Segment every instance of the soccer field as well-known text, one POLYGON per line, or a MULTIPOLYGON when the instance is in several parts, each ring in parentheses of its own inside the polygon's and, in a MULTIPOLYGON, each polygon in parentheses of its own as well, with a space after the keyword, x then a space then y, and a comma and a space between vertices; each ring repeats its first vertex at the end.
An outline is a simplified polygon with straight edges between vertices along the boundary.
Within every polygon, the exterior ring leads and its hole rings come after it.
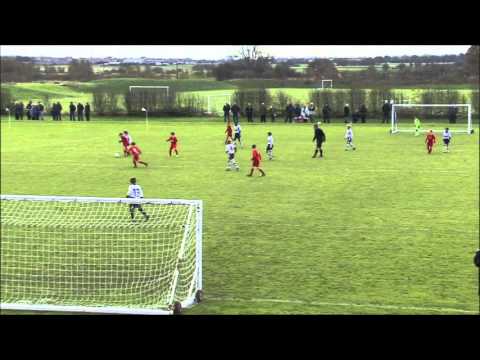
MULTIPOLYGON (((135 176, 148 198, 201 199, 204 203, 203 270, 205 301, 184 312, 191 314, 478 314, 478 272, 472 261, 479 239, 479 131, 476 123, 474 136, 454 134, 450 153, 442 153, 442 144, 437 144, 432 155, 427 155, 423 136, 415 137, 410 134, 388 135, 389 125, 371 124, 354 124, 356 151, 344 151, 344 124, 324 124, 327 140, 324 146, 325 159, 313 159, 312 124, 242 123, 245 146, 236 152, 241 172, 225 172, 224 124, 203 119, 151 119, 148 129, 142 121, 120 119, 109 121, 98 120, 90 123, 16 122, 1 124, 1 194, 64 195, 107 197, 125 197, 129 178, 135 176), (134 169, 129 158, 115 158, 113 153, 121 151, 117 133, 127 129, 143 151, 143 157, 151 166, 134 169), (262 165, 268 176, 248 178, 250 144, 258 144, 264 159, 262 165), (180 157, 168 158, 167 136, 174 130, 179 138, 180 157), (274 161, 266 161, 265 144, 268 130, 275 138, 274 161)), ((425 123, 424 128, 434 125, 425 123)))

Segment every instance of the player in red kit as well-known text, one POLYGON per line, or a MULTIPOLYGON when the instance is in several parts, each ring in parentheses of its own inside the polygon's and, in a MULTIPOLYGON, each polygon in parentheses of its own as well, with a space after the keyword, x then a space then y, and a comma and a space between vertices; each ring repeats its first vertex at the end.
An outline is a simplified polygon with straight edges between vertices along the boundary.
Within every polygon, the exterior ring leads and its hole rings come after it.
POLYGON ((137 167, 137 162, 142 164, 146 166, 149 164, 140 160, 140 154, 142 153, 140 149, 136 144, 135 142, 132 142, 130 147, 128 151, 132 154, 134 167, 137 167))
POLYGON ((177 144, 178 140, 174 132, 171 132, 171 136, 165 141, 170 142, 169 156, 172 156, 172 151, 175 151, 177 157, 178 155, 177 144))
POLYGON ((252 163, 252 167, 249 175, 248 173, 247 176, 253 176, 253 173, 255 169, 258 169, 262 175, 260 176, 264 176, 266 175, 264 171, 262 170, 260 166, 260 162, 262 158, 260 152, 256 149, 256 145, 252 145, 252 159, 251 157, 252 163))
POLYGON ((433 130, 429 130, 429 131, 427 134, 425 142, 427 146, 428 154, 431 154, 433 147, 433 146, 436 142, 436 138, 433 132, 433 130))
POLYGON ((122 143, 124 156, 127 157, 129 154, 128 145, 129 147, 129 140, 127 136, 122 133, 119 133, 119 137, 120 137, 119 143, 122 143))
POLYGON ((228 121, 227 126, 227 128, 225 132, 227 134, 225 142, 225 144, 227 144, 229 139, 232 140, 233 131, 230 121, 228 121))

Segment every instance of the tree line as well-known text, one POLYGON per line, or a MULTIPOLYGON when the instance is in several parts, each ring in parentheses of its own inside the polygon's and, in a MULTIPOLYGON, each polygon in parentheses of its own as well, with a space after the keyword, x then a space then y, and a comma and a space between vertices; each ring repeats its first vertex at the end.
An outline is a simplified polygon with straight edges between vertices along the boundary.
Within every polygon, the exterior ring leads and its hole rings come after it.
POLYGON ((191 77, 200 78, 214 77, 218 81, 237 79, 300 79, 314 82, 323 79, 331 79, 343 87, 370 85, 380 86, 393 85, 412 85, 428 83, 447 83, 458 84, 467 82, 479 83, 479 46, 471 46, 465 55, 424 56, 382 57, 359 59, 323 59, 305 60, 306 66, 302 72, 292 68, 296 61, 277 62, 274 58, 264 55, 255 46, 245 48, 239 58, 216 65, 201 64, 193 66, 191 73, 179 68, 166 70, 148 65, 125 64, 111 70, 106 70, 100 74, 95 74, 92 64, 87 60, 72 60, 66 72, 63 67, 45 66, 42 72, 38 66, 21 57, 13 58, 1 58, 1 82, 25 82, 43 80, 61 80, 88 81, 98 78, 119 77, 166 78, 183 79, 191 77), (358 71, 337 71, 339 65, 367 65, 366 69, 358 71), (395 68, 388 63, 397 62, 395 68), (382 64, 381 69, 377 69, 378 64, 382 64))

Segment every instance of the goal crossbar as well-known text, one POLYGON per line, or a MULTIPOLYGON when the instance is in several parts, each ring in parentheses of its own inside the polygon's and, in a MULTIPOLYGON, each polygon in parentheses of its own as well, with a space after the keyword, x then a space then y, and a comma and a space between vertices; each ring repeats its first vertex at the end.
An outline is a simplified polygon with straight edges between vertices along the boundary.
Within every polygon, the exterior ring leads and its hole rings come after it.
MULTIPOLYGON (((408 132, 412 132, 414 129, 398 129, 397 115, 395 110, 398 108, 414 108, 418 107, 421 108, 430 107, 434 108, 439 107, 448 108, 455 107, 457 108, 462 107, 467 109, 467 127, 465 130, 451 129, 450 131, 454 133, 466 133, 471 134, 473 133, 472 122, 472 111, 471 104, 421 104, 405 103, 401 103, 397 104, 393 103, 391 113, 391 133, 408 132)), ((431 129, 438 132, 439 130, 431 129)), ((420 131, 424 132, 427 130, 422 130, 420 131)))
POLYGON ((2 204, 2 263, 3 274, 1 285, 3 294, 7 295, 0 304, 0 310, 49 311, 92 313, 139 314, 152 315, 173 314, 173 302, 178 301, 184 309, 196 304, 196 292, 202 289, 202 230, 203 202, 199 200, 169 199, 145 199, 92 197, 25 195, 1 195, 0 197, 2 204), (146 209, 154 219, 126 227, 122 224, 128 211, 128 205, 147 205, 146 209), (98 219, 92 238, 91 218, 99 217, 96 209, 104 206, 115 217, 114 224, 105 224, 102 218, 98 219), (77 288, 82 289, 94 286, 87 297, 99 300, 92 302, 74 298, 77 288), (145 263, 155 267, 151 272, 132 263, 141 260, 143 255, 145 263), (116 301, 114 293, 120 289, 123 293, 129 291, 127 300, 116 301), (61 207, 68 212, 73 206, 75 217, 64 218, 61 207), (110 272, 113 266, 120 266, 117 280, 110 272), (100 258, 92 268, 91 256, 100 258), (44 280, 54 276, 60 276, 58 284, 56 280, 44 280), (149 297, 142 299, 142 291, 148 291, 149 297), (39 221, 34 217, 35 211, 42 215, 39 221), (79 268, 85 267, 86 274, 79 273, 79 268), (32 286, 38 286, 31 294, 28 289, 32 286), (65 261, 58 258, 59 254, 65 254, 65 261), (41 294, 46 291, 51 295, 44 298, 41 294), (45 217, 50 211, 54 219, 45 217), (166 261, 171 264, 168 269, 164 268, 166 261), (90 220, 81 221, 82 214, 90 220), (112 289, 106 294, 105 285, 112 289), (176 212, 181 214, 176 218, 172 218, 176 212), (85 213, 92 206, 93 212, 85 213), (72 281, 65 285, 66 278, 72 281), (172 276, 174 281, 165 280, 172 276), (150 251, 157 251, 150 256, 150 251))

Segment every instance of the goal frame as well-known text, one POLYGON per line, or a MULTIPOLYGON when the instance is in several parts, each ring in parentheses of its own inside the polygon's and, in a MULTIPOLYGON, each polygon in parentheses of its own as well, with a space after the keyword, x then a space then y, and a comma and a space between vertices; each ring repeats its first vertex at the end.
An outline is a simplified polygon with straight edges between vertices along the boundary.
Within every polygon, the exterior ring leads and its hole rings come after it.
MULTIPOLYGON (((398 129, 398 123, 396 120, 396 114, 395 109, 398 108, 431 107, 446 107, 444 108, 453 107, 467 107, 467 130, 451 130, 452 133, 464 133, 471 134, 473 133, 472 120, 472 109, 471 104, 427 104, 397 103, 399 104, 393 103, 391 111, 391 128, 390 130, 391 134, 394 134, 402 132, 414 132, 413 125, 411 129, 398 129)), ((422 130, 420 131, 424 132, 427 130, 422 130)), ((441 131, 433 129, 435 131, 441 131)))
POLYGON ((322 79, 321 82, 321 87, 319 88, 316 89, 318 90, 329 89, 333 89, 333 80, 329 79, 322 79), (330 87, 325 87, 325 83, 328 83, 326 82, 330 83, 330 87))
MULTIPOLYGON (((96 202, 111 203, 134 204, 175 205, 186 205, 193 206, 196 218, 195 229, 195 268, 191 286, 195 286, 196 291, 189 297, 181 302, 181 308, 188 308, 197 303, 196 297, 196 293, 203 290, 202 257, 203 200, 165 199, 149 199, 90 197, 59 196, 23 195, 5 195, 1 194, 0 200, 31 201, 48 201, 89 203, 96 202)), ((158 315, 167 315, 175 313, 173 309, 163 309, 126 307, 118 306, 87 306, 41 304, 9 303, 1 302, 0 305, 0 310, 48 311, 57 312, 69 312, 88 313, 121 314, 158 315)), ((172 286, 172 293, 170 298, 173 299, 174 286, 172 286)), ((185 242, 186 230, 181 244, 185 242)), ((178 267, 175 271, 175 276, 178 276, 178 267)), ((179 250, 179 258, 182 251, 183 250, 179 250)))
POLYGON ((232 94, 228 93, 223 93, 225 94, 221 94, 207 95, 207 114, 211 114, 213 113, 211 108, 212 106, 211 98, 226 97, 224 98, 229 97, 229 103, 231 102, 232 94))
POLYGON ((169 92, 170 86, 129 86, 129 91, 131 94, 133 88, 134 89, 166 89, 167 97, 169 96, 169 92))

